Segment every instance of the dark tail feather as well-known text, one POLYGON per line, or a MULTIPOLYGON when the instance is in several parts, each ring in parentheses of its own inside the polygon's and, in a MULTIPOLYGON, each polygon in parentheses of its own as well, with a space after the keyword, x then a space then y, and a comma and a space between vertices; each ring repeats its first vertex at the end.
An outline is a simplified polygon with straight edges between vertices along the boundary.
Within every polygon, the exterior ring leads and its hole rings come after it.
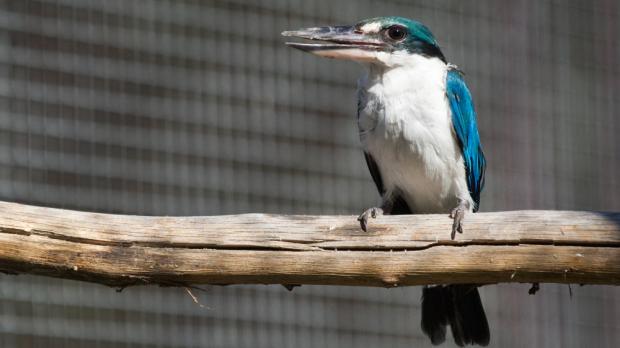
POLYGON ((484 346, 488 345, 490 338, 488 323, 477 288, 473 285, 450 285, 446 286, 423 287, 422 299, 422 329, 434 345, 442 344, 445 340, 446 326, 450 325, 454 340, 457 345, 462 346, 469 344, 478 344, 484 346))
POLYGON ((448 323, 448 317, 447 313, 450 306, 450 297, 446 287, 442 286, 428 287, 423 287, 422 304, 422 317, 421 326, 424 333, 430 338, 433 345, 439 345, 445 341, 446 330, 446 326, 448 323))

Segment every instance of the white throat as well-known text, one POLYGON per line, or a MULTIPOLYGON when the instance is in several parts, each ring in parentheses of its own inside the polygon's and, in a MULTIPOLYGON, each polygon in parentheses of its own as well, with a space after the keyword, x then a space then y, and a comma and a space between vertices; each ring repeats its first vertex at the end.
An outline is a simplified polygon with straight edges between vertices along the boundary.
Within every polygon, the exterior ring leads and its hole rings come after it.
MULTIPOLYGON (((449 112, 445 95, 446 83, 447 65, 437 58, 431 58, 420 55, 389 54, 385 53, 381 58, 387 64, 375 64, 367 65, 367 74, 358 81, 358 91, 360 103, 359 125, 361 133, 367 132, 378 125, 385 123, 385 126, 399 127, 399 131, 405 131, 409 124, 425 120, 431 123, 444 123, 451 120, 446 116, 449 112), (438 117, 438 113, 445 114, 438 117)), ((397 131, 388 127, 385 131, 397 131)))
POLYGON ((358 124, 361 141, 365 151, 371 155, 379 167, 386 192, 384 199, 390 199, 390 195, 402 195, 414 212, 448 212, 462 200, 473 203, 468 191, 461 152, 453 132, 450 110, 446 95, 446 77, 448 66, 438 58, 407 54, 386 54, 379 57, 384 64, 375 64, 368 66, 368 74, 360 79, 358 88, 359 104, 358 124))

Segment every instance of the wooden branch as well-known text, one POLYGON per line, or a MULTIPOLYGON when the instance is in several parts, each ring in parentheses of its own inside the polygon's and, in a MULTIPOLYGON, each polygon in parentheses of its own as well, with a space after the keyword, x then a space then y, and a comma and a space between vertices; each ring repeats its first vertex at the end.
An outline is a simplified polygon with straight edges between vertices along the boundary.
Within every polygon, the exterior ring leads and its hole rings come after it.
POLYGON ((375 286, 397 286, 448 283, 538 282, 605 284, 620 285, 620 213, 552 211, 519 211, 469 214, 464 222, 465 233, 450 241, 451 219, 443 215, 386 216, 371 220, 368 233, 361 231, 354 216, 291 216, 256 214, 196 217, 153 217, 101 214, 30 206, 0 201, 0 270, 9 273, 27 273, 94 282, 115 286, 142 284, 177 285, 196 284, 321 284, 375 286))

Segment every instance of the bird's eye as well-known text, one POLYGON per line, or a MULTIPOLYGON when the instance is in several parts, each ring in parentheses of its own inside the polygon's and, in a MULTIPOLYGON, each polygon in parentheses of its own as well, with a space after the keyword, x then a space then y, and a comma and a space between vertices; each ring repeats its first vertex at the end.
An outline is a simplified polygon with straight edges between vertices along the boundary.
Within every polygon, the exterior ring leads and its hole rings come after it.
POLYGON ((407 34, 407 30, 405 27, 398 25, 394 25, 390 27, 386 30, 386 34, 390 39, 395 41, 399 41, 405 38, 407 34))

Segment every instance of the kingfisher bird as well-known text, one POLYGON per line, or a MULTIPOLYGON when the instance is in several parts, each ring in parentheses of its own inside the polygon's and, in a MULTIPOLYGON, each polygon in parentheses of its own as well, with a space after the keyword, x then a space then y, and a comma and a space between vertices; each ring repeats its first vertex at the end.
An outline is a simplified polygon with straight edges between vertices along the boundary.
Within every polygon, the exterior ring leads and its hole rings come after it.
MULTIPOLYGON (((366 162, 381 197, 381 205, 366 210, 358 217, 362 230, 367 231, 368 220, 382 214, 447 213, 453 219, 451 237, 463 232, 463 219, 466 213, 477 211, 484 182, 486 162, 482 149, 472 98, 461 71, 447 61, 431 31, 418 21, 400 17, 381 17, 364 20, 354 25, 316 27, 282 32, 283 36, 307 40, 306 42, 286 42, 289 46, 323 57, 355 61, 365 66, 365 73, 358 82, 357 124, 366 162)), ((488 345, 490 338, 488 323, 476 285, 429 285, 423 288, 421 327, 435 345, 445 341, 446 329, 449 324, 455 343, 460 346, 471 344, 488 345)))

